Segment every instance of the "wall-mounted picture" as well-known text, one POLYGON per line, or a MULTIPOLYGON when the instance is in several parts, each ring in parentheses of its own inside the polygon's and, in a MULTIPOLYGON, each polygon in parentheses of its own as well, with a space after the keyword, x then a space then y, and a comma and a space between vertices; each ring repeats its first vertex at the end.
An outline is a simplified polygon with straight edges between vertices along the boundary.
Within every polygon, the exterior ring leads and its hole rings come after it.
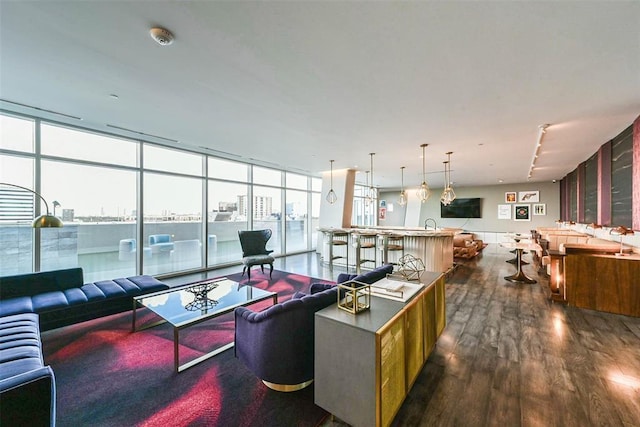
POLYGON ((546 215, 546 204, 534 204, 533 207, 533 215, 546 215))
POLYGON ((539 191, 523 191, 518 193, 518 202, 521 203, 535 203, 539 202, 539 191))
POLYGON ((498 205, 498 219, 503 219, 510 220, 511 218, 511 205, 505 204, 502 204, 498 205))
POLYGON ((385 220, 386 218, 386 210, 388 210, 384 207, 380 207, 382 208, 379 208, 379 219, 381 220, 385 220))
POLYGON ((514 206, 514 220, 517 221, 529 221, 531 220, 530 213, 530 204, 522 205, 519 204, 514 206))
POLYGON ((505 203, 516 203, 517 201, 517 196, 516 192, 505 192, 505 203))

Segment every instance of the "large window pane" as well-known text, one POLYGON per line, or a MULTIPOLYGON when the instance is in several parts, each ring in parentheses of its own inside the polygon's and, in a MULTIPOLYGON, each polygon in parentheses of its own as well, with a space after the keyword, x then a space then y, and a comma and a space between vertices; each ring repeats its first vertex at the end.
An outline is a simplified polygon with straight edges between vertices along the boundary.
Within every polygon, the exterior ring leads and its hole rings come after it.
POLYGON ((34 121, 5 115, 0 115, 0 148, 4 149, 28 152, 34 152, 34 121))
POLYGON ((238 231, 248 229, 246 212, 240 213, 240 207, 247 198, 248 188, 246 184, 239 184, 215 181, 209 181, 208 192, 208 262, 209 266, 230 262, 236 262, 242 259, 242 252, 238 237, 238 231))
MULTIPOLYGON (((8 186, 0 186, 0 277, 31 272, 33 267, 33 230, 31 223, 34 217, 34 195, 27 191, 8 186)), ((4 155, 0 155, 0 182, 5 182, 33 189, 34 163, 32 159, 4 155)))
POLYGON ((161 147, 148 144, 144 144, 144 168, 168 172, 171 172, 203 176, 202 155, 171 149, 161 147))
POLYGON ((278 170, 264 168, 256 166, 253 166, 253 183, 259 183, 264 185, 281 186, 282 184, 282 172, 278 170))
POLYGON ((43 154, 67 158, 130 166, 137 166, 137 143, 127 140, 104 135, 100 135, 82 130, 77 130, 43 123, 41 127, 41 149, 43 154))
MULTIPOLYGON (((277 188, 272 188, 257 186, 253 186, 253 230, 264 229, 271 229, 273 234, 267 245, 267 249, 273 249, 275 254, 281 253, 282 232, 281 221, 282 216, 281 201, 281 190, 277 188)), ((241 214, 247 215, 247 206, 246 201, 240 207, 241 214)))
POLYGON ((58 204, 56 215, 61 217, 64 223, 63 228, 41 229, 41 270, 49 270, 79 266, 83 268, 85 281, 93 281, 135 275, 136 227, 135 221, 137 172, 54 161, 42 161, 42 193, 49 205, 58 204))
POLYGON ((217 158, 209 157, 208 160, 208 178, 216 178, 243 182, 247 182, 248 165, 240 163, 217 158))
POLYGON ((312 204, 311 221, 311 249, 316 248, 318 240, 317 237, 318 236, 319 220, 321 201, 321 193, 311 193, 312 204))
POLYGON ((312 191, 321 192, 322 190, 322 179, 318 178, 312 178, 312 191))
POLYGON ((202 267, 202 179, 172 176, 150 173, 144 173, 144 240, 150 249, 150 260, 142 264, 144 273, 153 275, 202 267))
POLYGON ((307 250, 307 220, 308 216, 307 209, 307 196, 309 193, 302 191, 286 190, 286 215, 285 219, 286 227, 286 248, 287 252, 307 250))
POLYGON ((368 187, 356 184, 354 188, 352 223, 361 226, 372 226, 376 225, 376 206, 377 200, 372 201, 364 197, 367 192, 368 187))
POLYGON ((307 190, 307 176, 296 174, 291 173, 287 172, 286 175, 286 188, 292 188, 304 190, 307 190))

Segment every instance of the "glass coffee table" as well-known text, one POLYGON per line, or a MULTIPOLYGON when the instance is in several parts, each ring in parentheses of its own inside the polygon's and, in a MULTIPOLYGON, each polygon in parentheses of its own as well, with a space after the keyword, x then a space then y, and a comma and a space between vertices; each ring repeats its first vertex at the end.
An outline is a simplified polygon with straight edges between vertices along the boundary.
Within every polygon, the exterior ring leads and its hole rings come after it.
POLYGON ((186 328, 233 311, 237 307, 251 305, 271 298, 275 306, 278 294, 250 286, 241 286, 236 282, 224 278, 220 278, 177 287, 133 298, 133 307, 132 332, 152 327, 165 322, 172 325, 174 333, 174 362, 176 372, 181 372, 222 352, 234 346, 233 341, 195 359, 181 365, 179 361, 179 339, 180 331, 186 328), (159 316, 162 320, 146 325, 139 329, 136 328, 136 316, 138 307, 144 307, 159 316))

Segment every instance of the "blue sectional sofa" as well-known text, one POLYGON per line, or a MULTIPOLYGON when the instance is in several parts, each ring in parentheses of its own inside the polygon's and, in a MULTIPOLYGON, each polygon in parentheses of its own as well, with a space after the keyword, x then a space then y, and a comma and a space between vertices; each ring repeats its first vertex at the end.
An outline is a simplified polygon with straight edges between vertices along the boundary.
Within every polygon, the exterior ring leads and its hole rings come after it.
POLYGON ((34 313, 25 313, 0 318, 0 426, 38 426, 55 425, 55 381, 52 369, 44 364, 42 353, 40 334, 38 324, 38 315, 34 313))
MULTIPOLYGON (((294 391, 308 386, 314 378, 314 328, 315 312, 337 302, 337 288, 336 284, 316 283, 311 285, 310 294, 297 293, 289 300, 274 305, 260 312, 256 312, 246 307, 235 308, 235 356, 240 360, 259 378, 269 387, 278 391, 294 391)), ((389 264, 360 275, 339 275, 338 283, 353 279, 363 283, 374 283, 393 271, 393 266, 389 264)))
POLYGON ((50 367, 44 365, 40 336, 40 330, 50 329, 131 309, 133 296, 168 289, 167 285, 150 276, 137 276, 84 284, 82 268, 69 269, 2 277, 0 283, 0 426, 55 425, 55 379, 50 367))
POLYGON ((4 277, 0 278, 0 316, 27 313, 37 313, 40 318, 40 330, 46 330, 132 309, 132 296, 168 289, 169 286, 150 276, 136 276, 84 284, 82 268, 66 269, 4 277))

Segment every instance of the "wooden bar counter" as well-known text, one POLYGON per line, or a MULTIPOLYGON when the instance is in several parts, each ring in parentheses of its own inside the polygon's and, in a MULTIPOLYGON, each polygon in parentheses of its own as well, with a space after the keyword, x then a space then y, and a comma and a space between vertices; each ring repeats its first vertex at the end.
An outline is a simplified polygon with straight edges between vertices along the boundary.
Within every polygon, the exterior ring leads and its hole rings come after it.
POLYGON ((636 254, 623 256, 596 254, 573 251, 567 247, 565 262, 566 297, 568 305, 589 309, 631 316, 640 317, 640 255, 636 254))

